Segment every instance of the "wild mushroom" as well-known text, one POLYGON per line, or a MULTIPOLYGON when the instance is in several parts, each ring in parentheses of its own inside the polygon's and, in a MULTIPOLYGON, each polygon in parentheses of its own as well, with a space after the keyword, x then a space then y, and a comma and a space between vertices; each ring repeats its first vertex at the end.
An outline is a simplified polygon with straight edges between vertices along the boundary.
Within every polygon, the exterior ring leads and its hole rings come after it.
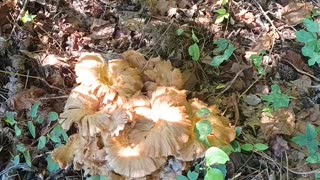
POLYGON ((177 152, 189 138, 189 134, 190 122, 186 118, 184 104, 186 96, 184 91, 180 91, 174 88, 166 87, 160 87, 152 94, 149 107, 147 102, 145 107, 135 107, 134 111, 138 117, 136 121, 132 131, 129 136, 134 143, 138 144, 141 148, 144 155, 152 157, 160 157, 164 156, 175 155, 177 152))

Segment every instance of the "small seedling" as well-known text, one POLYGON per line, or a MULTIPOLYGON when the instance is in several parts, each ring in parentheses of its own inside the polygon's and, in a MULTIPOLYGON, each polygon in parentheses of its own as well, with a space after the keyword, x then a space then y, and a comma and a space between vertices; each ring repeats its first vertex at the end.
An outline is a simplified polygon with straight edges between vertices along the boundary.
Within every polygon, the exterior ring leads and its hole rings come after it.
POLYGON ((289 96, 286 95, 281 93, 280 87, 277 85, 272 85, 271 88, 271 92, 270 94, 266 96, 262 96, 261 98, 269 104, 271 104, 273 108, 273 110, 277 111, 280 108, 285 108, 289 106, 290 99, 289 96))
POLYGON ((217 13, 217 17, 215 21, 216 24, 222 23, 224 20, 229 18, 229 14, 226 10, 227 9, 223 8, 213 11, 217 13))
POLYGON ((222 63, 230 58, 233 53, 234 49, 235 50, 234 46, 225 39, 223 38, 221 38, 214 42, 214 45, 218 46, 213 50, 213 54, 215 54, 216 55, 209 64, 213 66, 216 67, 217 67, 222 63), (219 55, 216 54, 221 54, 219 55))
POLYGON ((263 69, 262 64, 263 56, 266 55, 266 51, 264 50, 259 54, 255 54, 250 56, 251 61, 252 59, 253 64, 256 68, 258 72, 258 74, 264 74, 264 67, 263 69))
POLYGON ((189 54, 192 58, 192 60, 197 61, 200 59, 200 49, 198 45, 199 41, 199 40, 195 34, 193 30, 192 31, 192 36, 191 36, 194 42, 193 44, 189 46, 188 51, 189 54))
POLYGON ((254 151, 264 151, 268 149, 269 148, 268 145, 262 143, 258 143, 254 144, 247 143, 242 145, 241 146, 241 150, 249 152, 254 151))
POLYGON ((22 23, 24 23, 24 24, 28 22, 33 22, 36 17, 36 15, 32 15, 28 13, 30 12, 26 11, 24 15, 21 19, 22 23))
POLYGON ((305 44, 304 45, 301 50, 303 55, 309 58, 308 61, 308 65, 311 66, 315 64, 316 63, 320 64, 320 42, 318 41, 317 34, 319 30, 319 24, 309 19, 305 19, 303 22, 303 23, 306 28, 306 30, 302 30, 295 32, 295 34, 297 41, 298 41, 305 44))

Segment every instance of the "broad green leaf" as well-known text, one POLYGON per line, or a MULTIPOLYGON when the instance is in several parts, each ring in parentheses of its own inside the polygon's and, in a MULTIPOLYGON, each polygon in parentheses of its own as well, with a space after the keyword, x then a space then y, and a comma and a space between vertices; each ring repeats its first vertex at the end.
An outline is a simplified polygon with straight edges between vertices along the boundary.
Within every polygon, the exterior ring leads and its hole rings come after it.
POLYGON ((182 175, 178 175, 177 177, 176 175, 176 180, 190 180, 188 178, 182 175))
POLYGON ((45 136, 41 136, 38 141, 37 149, 40 150, 44 148, 46 143, 46 137, 45 136))
POLYGON ((241 147, 238 141, 235 140, 231 142, 231 146, 233 147, 234 152, 241 152, 241 147))
POLYGON ((215 53, 219 53, 225 51, 229 43, 225 38, 219 38, 218 40, 214 41, 214 43, 212 44, 217 45, 217 49, 216 47, 213 51, 215 53))
POLYGON ((211 66, 217 67, 223 62, 226 60, 224 56, 222 55, 218 55, 217 57, 216 55, 210 63, 211 66))
POLYGON ((176 34, 179 36, 183 34, 184 33, 184 29, 180 28, 176 30, 176 34))
POLYGON ((222 22, 224 21, 225 17, 224 15, 220 15, 220 14, 216 17, 215 24, 223 23, 222 22))
POLYGON ((313 57, 308 60, 308 65, 311 66, 315 64, 316 63, 320 64, 320 55, 317 53, 315 53, 313 57))
POLYGON ((304 56, 310 57, 310 58, 314 56, 316 52, 314 52, 313 48, 309 46, 305 46, 303 47, 302 47, 301 51, 304 56))
POLYGON ((305 134, 299 134, 291 139, 292 141, 302 147, 306 147, 309 153, 310 154, 314 154, 318 152, 318 143, 316 138, 317 136, 317 134, 313 126, 309 123, 307 123, 306 127, 305 134))
POLYGON ((56 121, 58 118, 58 114, 55 112, 49 112, 48 115, 48 120, 51 121, 56 121))
POLYGON ((17 155, 13 157, 15 158, 12 160, 14 166, 18 165, 20 162, 20 157, 21 156, 17 155))
POLYGON ((295 32, 295 34, 297 41, 304 43, 307 43, 312 41, 317 40, 317 35, 315 33, 304 31, 306 30, 302 30, 295 32))
POLYGON ((28 127, 29 131, 33 138, 35 138, 36 137, 35 126, 34 126, 32 121, 28 121, 28 127))
POLYGON ((209 147, 210 147, 210 144, 207 138, 208 135, 211 134, 212 130, 213 130, 212 125, 210 122, 211 121, 206 120, 202 120, 198 122, 197 122, 195 126, 194 131, 196 134, 197 140, 198 140, 203 143, 209 147))
POLYGON ((251 144, 248 143, 241 145, 241 149, 245 151, 251 152, 253 150, 254 146, 251 144))
POLYGON ((44 122, 44 118, 40 116, 39 116, 36 118, 36 122, 40 124, 42 124, 44 122))
POLYGON ((228 161, 230 160, 227 154, 222 150, 216 147, 210 147, 205 153, 205 157, 206 165, 209 166, 217 164, 224 164, 228 161))
POLYGON ((233 45, 229 43, 228 47, 225 51, 223 55, 225 58, 225 60, 228 60, 231 56, 233 53, 235 49, 233 45))
POLYGON ((193 30, 192 31, 192 38, 195 43, 198 43, 199 41, 198 37, 196 36, 193 30))
POLYGON ((16 123, 14 126, 15 136, 18 137, 21 135, 21 130, 17 125, 16 123))
POLYGON ((26 11, 24 15, 21 19, 21 20, 25 25, 25 23, 34 21, 34 20, 36 16, 37 15, 30 15, 28 11, 26 11))
POLYGON ((267 102, 272 104, 274 110, 278 110, 280 108, 284 108, 288 107, 290 101, 289 96, 285 95, 281 93, 280 88, 278 85, 272 85, 271 88, 271 92, 270 94, 266 96, 261 96, 262 100, 267 101, 267 102))
POLYGON ((53 160, 51 156, 52 155, 48 155, 46 159, 47 161, 47 169, 49 173, 53 173, 59 170, 59 165, 54 161, 53 160))
POLYGON ((202 108, 200 109, 196 112, 196 116, 199 118, 206 118, 210 116, 211 115, 210 111, 206 108, 202 108))
POLYGON ((194 61, 198 61, 200 58, 200 51, 199 47, 197 43, 192 44, 190 47, 189 45, 188 52, 190 56, 191 56, 194 61))
POLYGON ((240 126, 236 127, 235 128, 236 137, 239 137, 240 136, 242 131, 242 127, 238 127, 240 126))
POLYGON ((209 169, 206 173, 206 174, 204 178, 204 180, 224 180, 224 177, 222 172, 220 172, 222 171, 216 168, 209 168, 209 169))
POLYGON ((320 163, 320 155, 317 151, 317 153, 309 155, 309 156, 306 160, 307 163, 312 164, 316 164, 320 163))
POLYGON ((264 151, 268 149, 269 148, 266 144, 258 143, 253 145, 255 146, 254 147, 256 151, 264 151))
POLYGON ((24 158, 28 166, 31 167, 32 165, 32 163, 30 154, 31 153, 27 150, 23 152, 24 158))
POLYGON ((226 9, 222 8, 220 9, 218 9, 213 12, 215 12, 219 14, 219 15, 223 15, 226 14, 227 10, 226 12, 226 9))
POLYGON ((33 104, 30 110, 29 114, 31 118, 36 118, 37 116, 38 111, 40 104, 40 102, 35 102, 37 103, 33 104))
POLYGON ((311 32, 318 33, 319 29, 319 25, 318 22, 313 21, 309 19, 305 19, 303 22, 303 23, 306 27, 309 32, 311 32))
POLYGON ((6 112, 6 118, 5 122, 6 122, 12 126, 12 125, 16 124, 16 120, 15 122, 14 117, 12 113, 10 112, 6 112))
POLYGON ((190 180, 197 180, 199 175, 199 173, 192 171, 188 171, 187 176, 189 179, 190 180))
POLYGON ((227 172, 226 165, 225 164, 222 164, 218 165, 210 166, 213 168, 219 169, 222 173, 224 178, 225 176, 226 178, 227 172))

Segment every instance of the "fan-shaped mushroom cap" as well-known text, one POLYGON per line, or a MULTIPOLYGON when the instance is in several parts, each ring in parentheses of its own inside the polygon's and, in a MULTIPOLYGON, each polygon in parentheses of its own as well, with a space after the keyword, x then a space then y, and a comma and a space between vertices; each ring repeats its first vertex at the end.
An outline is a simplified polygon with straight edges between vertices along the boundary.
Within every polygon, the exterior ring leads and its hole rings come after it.
POLYGON ((127 51, 122 54, 125 60, 129 62, 132 67, 136 67, 137 68, 141 71, 144 69, 147 62, 147 61, 144 57, 144 55, 136 51, 132 50, 129 50, 127 51))
POLYGON ((109 165, 115 172, 128 177, 134 178, 143 177, 150 174, 155 171, 167 161, 162 157, 154 158, 142 155, 141 152, 141 148, 137 145, 133 145, 128 139, 128 132, 129 131, 125 130, 121 132, 119 136, 115 137, 108 138, 105 143, 105 149, 107 153, 107 157, 106 158, 109 165))
POLYGON ((54 150, 52 153, 52 159, 57 162, 58 162, 59 166, 64 169, 65 168, 71 163, 74 157, 74 155, 79 153, 82 149, 86 143, 86 139, 82 138, 80 134, 75 134, 71 136, 70 135, 68 143, 67 144, 54 149, 54 150))
POLYGON ((97 81, 101 81, 105 83, 106 83, 107 79, 107 64, 104 59, 100 54, 96 53, 83 53, 79 58, 78 62, 75 66, 75 72, 77 76, 76 81, 83 84, 88 86, 97 81))
POLYGON ((73 123, 77 123, 79 130, 83 136, 94 136, 95 134, 106 130, 112 133, 116 133, 123 128, 125 123, 128 121, 128 117, 124 111, 120 109, 115 110, 111 112, 106 111, 100 107, 101 104, 98 98, 91 94, 84 94, 73 91, 69 97, 65 106, 65 110, 60 116, 60 121, 63 128, 68 130, 73 123))
POLYGON ((173 67, 170 61, 164 61, 159 58, 156 58, 152 60, 155 66, 151 69, 145 70, 144 73, 150 80, 151 81, 147 81, 146 87, 147 91, 155 91, 154 87, 160 86, 164 86, 175 87, 178 89, 182 89, 183 83, 182 74, 179 69, 173 67))
POLYGON ((190 161, 194 160, 203 156, 207 148, 202 142, 198 141, 195 133, 193 133, 196 123, 203 119, 196 116, 197 111, 202 108, 206 108, 210 111, 211 115, 205 118, 205 119, 210 121, 212 125, 213 129, 212 134, 208 135, 208 140, 212 146, 223 147, 221 146, 229 145, 229 143, 235 139, 235 133, 234 128, 230 127, 228 119, 224 117, 219 115, 219 111, 213 106, 209 107, 201 101, 197 99, 191 99, 187 105, 186 103, 187 113, 192 123, 192 127, 190 130, 191 135, 188 141, 181 150, 180 148, 177 158, 186 161, 190 161))
POLYGON ((143 154, 152 157, 160 157, 164 156, 175 155, 177 152, 183 145, 187 141, 189 136, 190 122, 186 118, 185 110, 184 106, 185 98, 185 93, 174 88, 166 87, 159 87, 152 95, 150 102, 150 107, 146 102, 144 107, 136 107, 134 111, 139 118, 136 121, 132 131, 129 136, 133 142, 141 147, 143 154))

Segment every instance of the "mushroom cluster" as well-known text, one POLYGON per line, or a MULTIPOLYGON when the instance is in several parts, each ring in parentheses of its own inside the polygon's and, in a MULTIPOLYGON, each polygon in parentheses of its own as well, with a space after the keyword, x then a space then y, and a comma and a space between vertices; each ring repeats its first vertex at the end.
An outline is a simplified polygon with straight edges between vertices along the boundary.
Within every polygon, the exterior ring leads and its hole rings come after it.
POLYGON ((96 53, 83 53, 75 67, 77 77, 76 81, 79 85, 72 90, 59 121, 64 129, 69 130, 73 123, 78 129, 78 133, 71 135, 67 144, 54 150, 52 154, 53 159, 63 168, 73 163, 75 170, 83 169, 85 174, 98 175, 104 175, 110 177, 118 175, 129 178, 138 178, 150 175, 165 165, 168 156, 173 156, 183 161, 191 161, 203 156, 207 147, 197 140, 194 130, 196 123, 202 119, 195 115, 200 108, 207 108, 212 113, 206 119, 213 125, 213 130, 208 139, 211 145, 221 147, 229 144, 235 137, 234 128, 229 125, 228 119, 220 115, 217 109, 213 106, 209 106, 197 99, 186 100, 186 92, 182 90, 183 82, 182 75, 179 69, 173 67, 170 61, 165 61, 158 58, 146 60, 142 54, 131 50, 123 53, 123 59, 117 59, 105 61, 103 57, 96 53))

